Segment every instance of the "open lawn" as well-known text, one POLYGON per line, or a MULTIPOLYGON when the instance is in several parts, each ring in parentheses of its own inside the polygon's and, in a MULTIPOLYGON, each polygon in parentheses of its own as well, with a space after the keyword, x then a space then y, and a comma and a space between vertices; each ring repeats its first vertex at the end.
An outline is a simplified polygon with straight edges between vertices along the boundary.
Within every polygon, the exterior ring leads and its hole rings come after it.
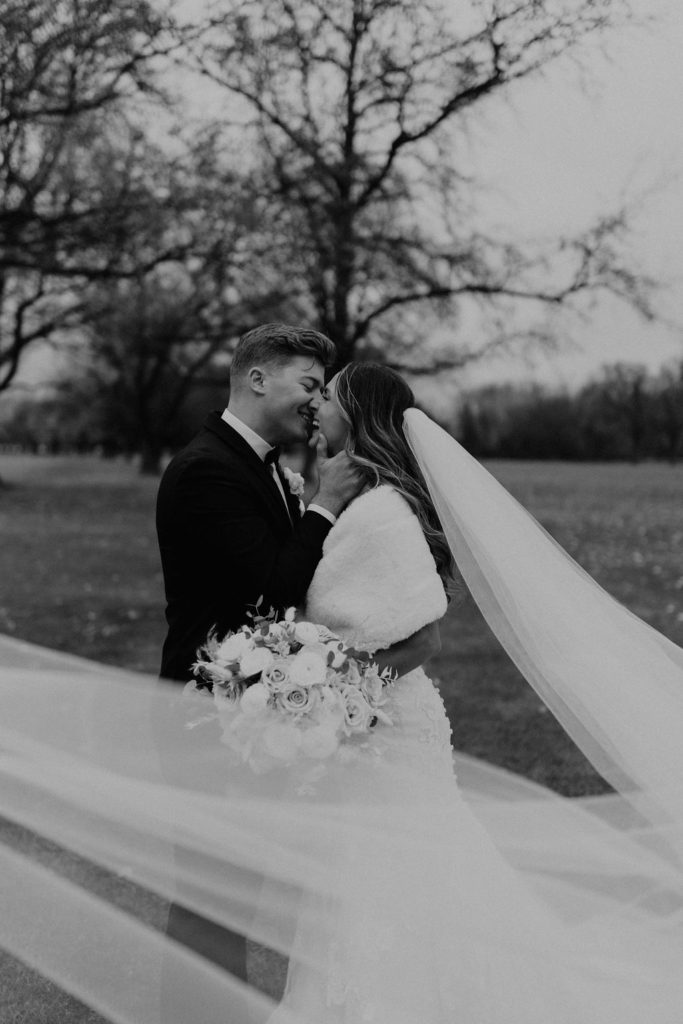
MULTIPOLYGON (((138 476, 132 463, 84 458, 59 458, 0 455, 0 476, 6 485, 0 492, 0 632, 118 666, 156 672, 164 632, 162 583, 154 530, 155 480, 138 476)), ((683 644, 683 468, 659 464, 625 465, 497 462, 488 467, 580 564, 624 604, 678 643, 683 644)), ((502 652, 468 597, 452 605, 442 627, 443 650, 429 668, 439 681, 453 727, 455 746, 525 774, 573 795, 601 785, 502 652)))
MULTIPOLYGON (((164 633, 163 588, 155 535, 154 512, 157 480, 138 476, 133 464, 87 458, 0 456, 0 538, 0 632, 127 668, 156 672, 164 633)), ((657 629, 683 645, 683 467, 654 464, 636 466, 498 462, 488 467, 573 557, 610 592, 657 629)), ((441 629, 443 649, 429 669, 438 680, 452 722, 456 747, 513 769, 572 794, 584 793, 599 783, 520 677, 483 622, 470 597, 453 603, 441 629)))
MULTIPOLYGON (((155 481, 139 477, 131 464, 86 458, 49 458, 0 455, 0 632, 114 665, 156 672, 164 633, 162 584, 154 531, 155 481)), ((683 645, 683 468, 649 463, 637 466, 499 462, 488 467, 580 564, 620 601, 673 640, 683 645)), ((439 682, 453 727, 455 747, 518 771, 572 796, 602 790, 604 786, 514 668, 485 625, 470 598, 453 603, 442 626, 443 650, 428 668, 439 682)), ((90 1024, 99 1018, 62 996, 15 961, 0 959, 0 1002, 3 1024, 90 1024)), ((37 859, 47 860, 55 869, 106 889, 110 897, 125 907, 139 905, 140 896, 121 880, 89 879, 95 870, 0 822, 0 838, 9 845, 32 846, 37 859)), ((163 921, 163 907, 150 898, 141 915, 155 927, 163 921)))

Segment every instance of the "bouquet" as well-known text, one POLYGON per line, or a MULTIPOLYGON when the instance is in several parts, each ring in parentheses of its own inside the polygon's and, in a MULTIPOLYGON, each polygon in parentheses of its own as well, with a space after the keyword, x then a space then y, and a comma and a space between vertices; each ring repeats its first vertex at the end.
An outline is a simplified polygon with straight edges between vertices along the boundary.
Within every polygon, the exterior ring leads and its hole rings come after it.
POLYGON ((305 760, 321 762, 332 756, 347 739, 367 733, 378 724, 391 725, 391 719, 383 709, 387 689, 395 677, 393 672, 354 656, 342 640, 324 626, 296 620, 294 608, 288 609, 280 621, 273 610, 263 617, 256 610, 252 625, 246 625, 220 639, 213 632, 199 652, 193 671, 195 677, 186 690, 211 694, 223 729, 223 741, 243 763, 259 773, 305 760))

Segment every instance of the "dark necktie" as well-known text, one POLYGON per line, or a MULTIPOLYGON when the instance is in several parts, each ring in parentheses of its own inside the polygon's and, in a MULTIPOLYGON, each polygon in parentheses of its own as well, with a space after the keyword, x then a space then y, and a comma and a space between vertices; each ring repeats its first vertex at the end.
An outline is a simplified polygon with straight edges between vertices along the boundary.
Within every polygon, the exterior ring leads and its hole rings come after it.
POLYGON ((266 454, 264 458, 264 463, 269 466, 277 463, 281 454, 281 449, 278 445, 269 450, 266 454))

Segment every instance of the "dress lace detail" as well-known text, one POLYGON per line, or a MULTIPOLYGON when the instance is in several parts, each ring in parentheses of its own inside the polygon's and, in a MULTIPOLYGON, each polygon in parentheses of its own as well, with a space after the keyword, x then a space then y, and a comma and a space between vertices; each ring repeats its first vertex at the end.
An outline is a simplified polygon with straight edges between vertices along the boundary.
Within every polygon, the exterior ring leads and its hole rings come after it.
POLYGON ((452 749, 451 742, 452 730, 445 709, 443 701, 432 680, 431 685, 433 692, 430 692, 429 699, 424 695, 414 694, 414 708, 417 716, 425 718, 427 723, 421 731, 419 737, 421 743, 434 745, 442 752, 446 753, 450 759, 452 749))
POLYGON ((452 761, 451 728, 441 696, 434 684, 420 668, 397 680, 385 707, 393 722, 392 726, 375 730, 371 735, 368 745, 379 759, 389 758, 392 762, 415 769, 419 774, 438 775, 445 772, 452 777, 452 761))

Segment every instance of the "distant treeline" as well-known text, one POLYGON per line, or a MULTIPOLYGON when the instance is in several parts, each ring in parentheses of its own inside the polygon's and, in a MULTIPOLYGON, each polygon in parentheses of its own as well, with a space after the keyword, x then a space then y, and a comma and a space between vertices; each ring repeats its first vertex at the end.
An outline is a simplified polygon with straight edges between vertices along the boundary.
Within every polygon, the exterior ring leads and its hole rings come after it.
POLYGON ((659 459, 677 462, 683 453, 683 364, 682 360, 653 375, 640 364, 618 363, 604 367, 599 375, 576 392, 543 389, 538 386, 490 386, 466 395, 459 412, 456 433, 465 447, 475 456, 485 458, 584 460, 589 461, 659 459))
MULTIPOLYGON (((468 450, 477 457, 540 460, 622 460, 659 459, 677 462, 683 454, 683 359, 653 376, 642 365, 619 363, 604 367, 600 374, 575 393, 532 386, 490 386, 466 393, 448 426, 468 450)), ((134 396, 117 375, 105 385, 71 381, 56 389, 49 397, 23 399, 0 424, 0 447, 43 453, 98 452, 106 456, 140 457, 143 470, 157 473, 163 454, 181 448, 200 426, 208 410, 225 406, 228 382, 215 380, 193 385, 172 411, 164 403, 171 390, 169 381, 144 403, 131 400, 134 396)))
POLYGON ((172 410, 167 405, 173 394, 173 381, 162 380, 156 390, 145 396, 145 401, 135 401, 136 396, 119 376, 106 381, 89 376, 79 379, 64 379, 45 395, 26 397, 14 403, 0 421, 0 450, 45 454, 99 454, 105 457, 139 458, 143 472, 158 473, 164 456, 179 449, 197 432, 209 410, 223 408, 227 402, 227 381, 194 383, 172 410))

